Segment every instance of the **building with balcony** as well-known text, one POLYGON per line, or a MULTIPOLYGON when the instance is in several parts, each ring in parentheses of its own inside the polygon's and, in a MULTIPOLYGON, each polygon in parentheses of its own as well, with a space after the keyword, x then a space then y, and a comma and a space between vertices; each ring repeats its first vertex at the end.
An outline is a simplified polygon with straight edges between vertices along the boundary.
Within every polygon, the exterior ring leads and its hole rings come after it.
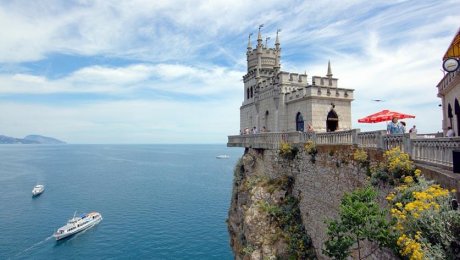
MULTIPOLYGON (((437 84, 438 92, 438 97, 440 97, 442 101, 443 114, 442 127, 445 134, 447 131, 448 127, 451 127, 454 131, 456 136, 459 136, 460 132, 460 106, 459 102, 460 96, 460 70, 458 67, 456 70, 451 72, 447 72, 441 81, 437 84)), ((460 56, 460 29, 457 33, 443 58, 444 61, 450 58, 456 59, 458 63, 460 56)))

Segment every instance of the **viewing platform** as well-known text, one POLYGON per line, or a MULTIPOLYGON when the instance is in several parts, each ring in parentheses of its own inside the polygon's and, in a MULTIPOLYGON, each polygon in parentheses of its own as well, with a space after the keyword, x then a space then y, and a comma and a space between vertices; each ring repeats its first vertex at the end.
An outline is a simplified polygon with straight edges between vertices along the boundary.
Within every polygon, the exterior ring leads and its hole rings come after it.
POLYGON ((318 145, 355 145, 362 148, 371 148, 375 149, 388 150, 395 147, 399 147, 403 152, 408 153, 413 161, 452 170, 453 164, 453 151, 460 148, 460 137, 449 138, 447 137, 436 137, 432 135, 398 134, 388 135, 385 130, 366 132, 361 132, 358 128, 353 130, 330 132, 317 133, 295 132, 280 133, 274 132, 255 134, 228 136, 227 147, 240 147, 260 149, 270 149, 275 150, 279 149, 282 142, 286 142, 295 145, 302 145, 310 140, 314 142, 318 145))

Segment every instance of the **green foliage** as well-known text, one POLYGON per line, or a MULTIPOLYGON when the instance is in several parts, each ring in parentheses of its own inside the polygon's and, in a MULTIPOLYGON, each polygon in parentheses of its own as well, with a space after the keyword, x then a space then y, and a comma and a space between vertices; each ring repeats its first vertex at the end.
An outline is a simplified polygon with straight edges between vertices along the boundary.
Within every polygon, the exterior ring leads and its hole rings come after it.
POLYGON ((268 177, 264 175, 253 175, 248 177, 247 177, 244 183, 243 184, 243 190, 250 190, 261 183, 264 183, 268 181, 268 177))
POLYGON ((294 259, 307 259, 316 258, 315 252, 312 248, 312 242, 310 238, 305 231, 305 228, 302 223, 300 210, 298 204, 298 200, 292 196, 287 196, 279 208, 280 210, 276 212, 275 219, 286 234, 289 246, 289 253, 291 257, 294 257, 294 259))
MULTIPOLYGON (((282 232, 280 233, 276 233, 272 238, 274 242, 279 238, 283 237, 287 240, 290 258, 295 259, 309 259, 316 258, 316 256, 312 246, 312 242, 305 230, 305 228, 302 223, 301 215, 298 203, 300 202, 295 197, 288 195, 277 204, 271 203, 267 201, 260 201, 258 205, 259 209, 264 212, 269 216, 270 220, 276 222, 282 232)), ((275 179, 265 180, 259 183, 260 186, 265 187, 272 192, 279 190, 290 190, 294 184, 294 178, 285 175, 275 179)))
POLYGON ((242 249, 241 252, 242 253, 245 255, 251 255, 254 251, 255 250, 253 246, 249 245, 248 245, 242 249))
POLYGON ((275 218, 281 214, 281 209, 279 206, 270 204, 266 201, 260 201, 258 204, 258 205, 262 212, 264 212, 268 214, 271 219, 275 218))
POLYGON ((359 259, 361 259, 360 252, 360 242, 364 240, 377 242, 381 246, 385 246, 390 243, 392 235, 389 228, 390 224, 385 220, 386 212, 379 209, 380 208, 376 201, 377 193, 372 187, 366 187, 361 189, 357 189, 350 193, 346 193, 342 199, 339 212, 339 219, 328 221, 328 226, 327 233, 329 238, 325 243, 326 250, 323 250, 325 254, 336 259, 344 259, 351 255, 351 247, 357 243, 359 259))

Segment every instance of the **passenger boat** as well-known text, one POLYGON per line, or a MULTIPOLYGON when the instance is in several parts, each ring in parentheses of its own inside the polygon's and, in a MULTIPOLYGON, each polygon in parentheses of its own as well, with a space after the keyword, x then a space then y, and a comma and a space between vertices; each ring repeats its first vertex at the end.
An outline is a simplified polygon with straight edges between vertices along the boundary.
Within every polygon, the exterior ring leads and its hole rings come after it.
POLYGON ((227 159, 231 156, 227 155, 219 155, 215 157, 218 159, 227 159))
POLYGON ((74 217, 69 220, 68 220, 67 224, 57 230, 53 235, 57 241, 58 240, 65 238, 82 231, 90 228, 94 226, 99 223, 102 219, 102 215, 100 213, 96 212, 89 212, 91 213, 81 215, 80 217, 75 217, 75 213, 74 217))
POLYGON ((37 196, 44 192, 45 187, 43 186, 45 185, 37 185, 33 188, 32 193, 32 195, 35 196, 37 196))

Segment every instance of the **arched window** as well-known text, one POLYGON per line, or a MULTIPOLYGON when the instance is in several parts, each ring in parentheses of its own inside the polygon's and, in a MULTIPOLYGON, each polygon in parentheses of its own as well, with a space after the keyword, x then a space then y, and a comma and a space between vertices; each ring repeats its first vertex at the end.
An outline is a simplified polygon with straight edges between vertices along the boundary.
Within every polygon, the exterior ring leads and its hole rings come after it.
POLYGON ((253 98, 253 93, 254 95, 253 88, 254 87, 251 87, 250 94, 251 98, 253 98))
POLYGON ((247 88, 247 99, 251 98, 250 97, 250 90, 251 89, 247 88))
POLYGON ((304 130, 304 122, 302 114, 299 111, 296 116, 296 131, 300 131, 303 132, 304 130))
POLYGON ((338 116, 335 110, 333 109, 331 109, 328 114, 327 116, 326 125, 327 132, 336 131, 338 128, 338 116))

